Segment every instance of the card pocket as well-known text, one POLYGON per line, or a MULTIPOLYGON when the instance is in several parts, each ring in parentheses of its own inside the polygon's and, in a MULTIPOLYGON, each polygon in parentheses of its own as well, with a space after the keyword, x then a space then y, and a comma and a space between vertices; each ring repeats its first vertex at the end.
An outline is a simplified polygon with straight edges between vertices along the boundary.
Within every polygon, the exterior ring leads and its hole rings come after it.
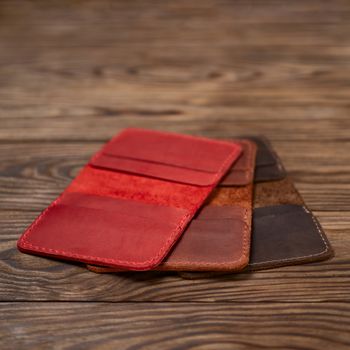
POLYGON ((22 237, 18 245, 23 252, 27 250, 41 254, 55 256, 78 261, 95 264, 102 264, 106 263, 110 266, 126 267, 130 269, 141 270, 151 268, 159 264, 181 233, 189 215, 187 211, 183 209, 147 204, 141 202, 118 200, 95 196, 77 194, 65 194, 60 200, 49 207, 44 216, 39 217, 22 237))
POLYGON ((186 234, 181 237, 172 251, 162 264, 157 269, 161 270, 202 271, 218 271, 240 269, 244 267, 249 261, 242 255, 242 251, 249 249, 249 242, 245 239, 246 235, 245 232, 248 228, 243 220, 236 218, 224 219, 193 220, 187 229, 186 234))
POLYGON ((331 252, 331 247, 323 231, 316 218, 305 207, 296 205, 280 205, 254 209, 253 224, 253 236, 251 249, 250 268, 253 269, 273 267, 287 265, 293 263, 302 263, 320 260, 330 256, 331 252))
POLYGON ((199 186, 207 186, 216 184, 231 164, 233 158, 237 157, 241 151, 240 145, 221 141, 210 142, 202 139, 189 136, 182 136, 160 133, 152 131, 140 131, 136 129, 129 129, 110 141, 105 147, 90 160, 90 165, 101 168, 129 173, 199 186))

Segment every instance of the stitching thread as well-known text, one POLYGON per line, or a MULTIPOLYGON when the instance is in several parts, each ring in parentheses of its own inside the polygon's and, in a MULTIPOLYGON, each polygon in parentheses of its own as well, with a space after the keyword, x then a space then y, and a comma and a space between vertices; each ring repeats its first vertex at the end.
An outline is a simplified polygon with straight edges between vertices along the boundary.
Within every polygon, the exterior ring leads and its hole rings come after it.
POLYGON ((252 263, 248 265, 252 266, 256 266, 261 265, 268 263, 274 262, 293 261, 302 259, 310 257, 319 256, 326 252, 329 248, 328 244, 325 238, 322 230, 318 222, 315 218, 313 214, 304 206, 302 206, 302 207, 305 212, 306 213, 310 215, 313 221, 318 233, 320 236, 322 240, 325 247, 321 252, 304 256, 295 257, 283 259, 279 259, 269 260, 263 262, 257 263, 252 263))

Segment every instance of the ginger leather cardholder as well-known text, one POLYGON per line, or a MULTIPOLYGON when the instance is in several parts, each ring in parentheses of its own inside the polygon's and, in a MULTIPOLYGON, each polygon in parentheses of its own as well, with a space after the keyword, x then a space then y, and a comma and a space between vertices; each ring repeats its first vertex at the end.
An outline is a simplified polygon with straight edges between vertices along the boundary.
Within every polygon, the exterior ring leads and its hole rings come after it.
POLYGON ((238 143, 219 141, 190 136, 137 129, 126 129, 105 145, 81 171, 66 190, 42 213, 24 233, 18 241, 18 248, 22 252, 129 270, 150 270, 160 264, 179 238, 190 221, 210 193, 241 153, 241 147, 238 143))
MULTIPOLYGON (((162 263, 155 268, 156 270, 181 271, 236 271, 242 269, 248 264, 250 247, 252 204, 252 195, 256 148, 255 144, 247 139, 238 141, 243 151, 237 162, 232 166, 223 180, 208 199, 207 203, 193 219, 184 233, 172 250, 162 263)), ((88 268, 93 271, 102 273, 109 272, 120 272, 120 270, 106 267, 89 265, 88 268)))

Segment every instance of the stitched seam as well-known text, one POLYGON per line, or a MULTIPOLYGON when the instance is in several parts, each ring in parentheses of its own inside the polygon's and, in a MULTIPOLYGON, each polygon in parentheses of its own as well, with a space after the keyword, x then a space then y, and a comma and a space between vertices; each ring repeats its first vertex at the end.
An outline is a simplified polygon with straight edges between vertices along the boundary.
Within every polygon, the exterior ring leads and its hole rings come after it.
POLYGON ((303 256, 291 257, 293 258, 280 259, 268 260, 263 262, 257 263, 252 263, 248 265, 252 266, 256 266, 261 265, 268 263, 274 262, 293 261, 302 259, 310 257, 314 257, 319 256, 326 252, 329 248, 328 244, 323 235, 323 233, 321 229, 319 224, 312 213, 304 206, 302 206, 303 209, 308 215, 309 213, 311 217, 317 230, 317 231, 321 238, 325 247, 321 252, 313 254, 303 256))
MULTIPOLYGON (((135 262, 126 260, 110 259, 93 256, 78 254, 74 254, 68 251, 58 250, 34 245, 28 241, 28 236, 46 214, 57 205, 61 198, 61 196, 55 200, 52 204, 41 213, 32 224, 24 233, 20 239, 19 244, 24 247, 32 248, 38 251, 65 255, 66 257, 79 258, 104 262, 127 265, 135 267, 143 267, 146 265, 156 262, 167 250, 171 248, 170 243, 172 241, 181 233, 185 225, 194 215, 197 210, 212 190, 213 190, 214 186, 210 186, 210 189, 202 200, 188 213, 183 216, 178 224, 172 232, 167 240, 161 248, 156 256, 151 259, 141 262, 135 262)), ((238 153, 239 149, 234 148, 229 154, 213 178, 215 182, 221 177, 224 169, 234 156, 238 153)), ((197 185, 192 187, 198 187, 197 185)), ((209 141, 212 142, 216 141, 209 141)))

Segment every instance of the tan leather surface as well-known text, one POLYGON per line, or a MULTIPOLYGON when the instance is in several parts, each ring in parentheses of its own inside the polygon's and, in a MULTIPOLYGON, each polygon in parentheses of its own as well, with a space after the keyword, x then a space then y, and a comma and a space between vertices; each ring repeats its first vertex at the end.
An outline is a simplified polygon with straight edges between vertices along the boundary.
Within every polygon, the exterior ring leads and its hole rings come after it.
MULTIPOLYGON (((244 149, 243 154, 234 167, 245 171, 245 179, 250 182, 245 185, 218 186, 208 199, 206 204, 191 223, 173 249, 156 270, 179 271, 237 271, 242 269, 249 263, 251 227, 252 215, 253 183, 255 163, 256 147, 252 141, 244 140, 239 140, 244 149)), ((87 265, 90 270, 101 273, 121 271, 116 269, 87 265)), ((242 176, 235 177, 231 171, 230 183, 240 183, 242 176)))

